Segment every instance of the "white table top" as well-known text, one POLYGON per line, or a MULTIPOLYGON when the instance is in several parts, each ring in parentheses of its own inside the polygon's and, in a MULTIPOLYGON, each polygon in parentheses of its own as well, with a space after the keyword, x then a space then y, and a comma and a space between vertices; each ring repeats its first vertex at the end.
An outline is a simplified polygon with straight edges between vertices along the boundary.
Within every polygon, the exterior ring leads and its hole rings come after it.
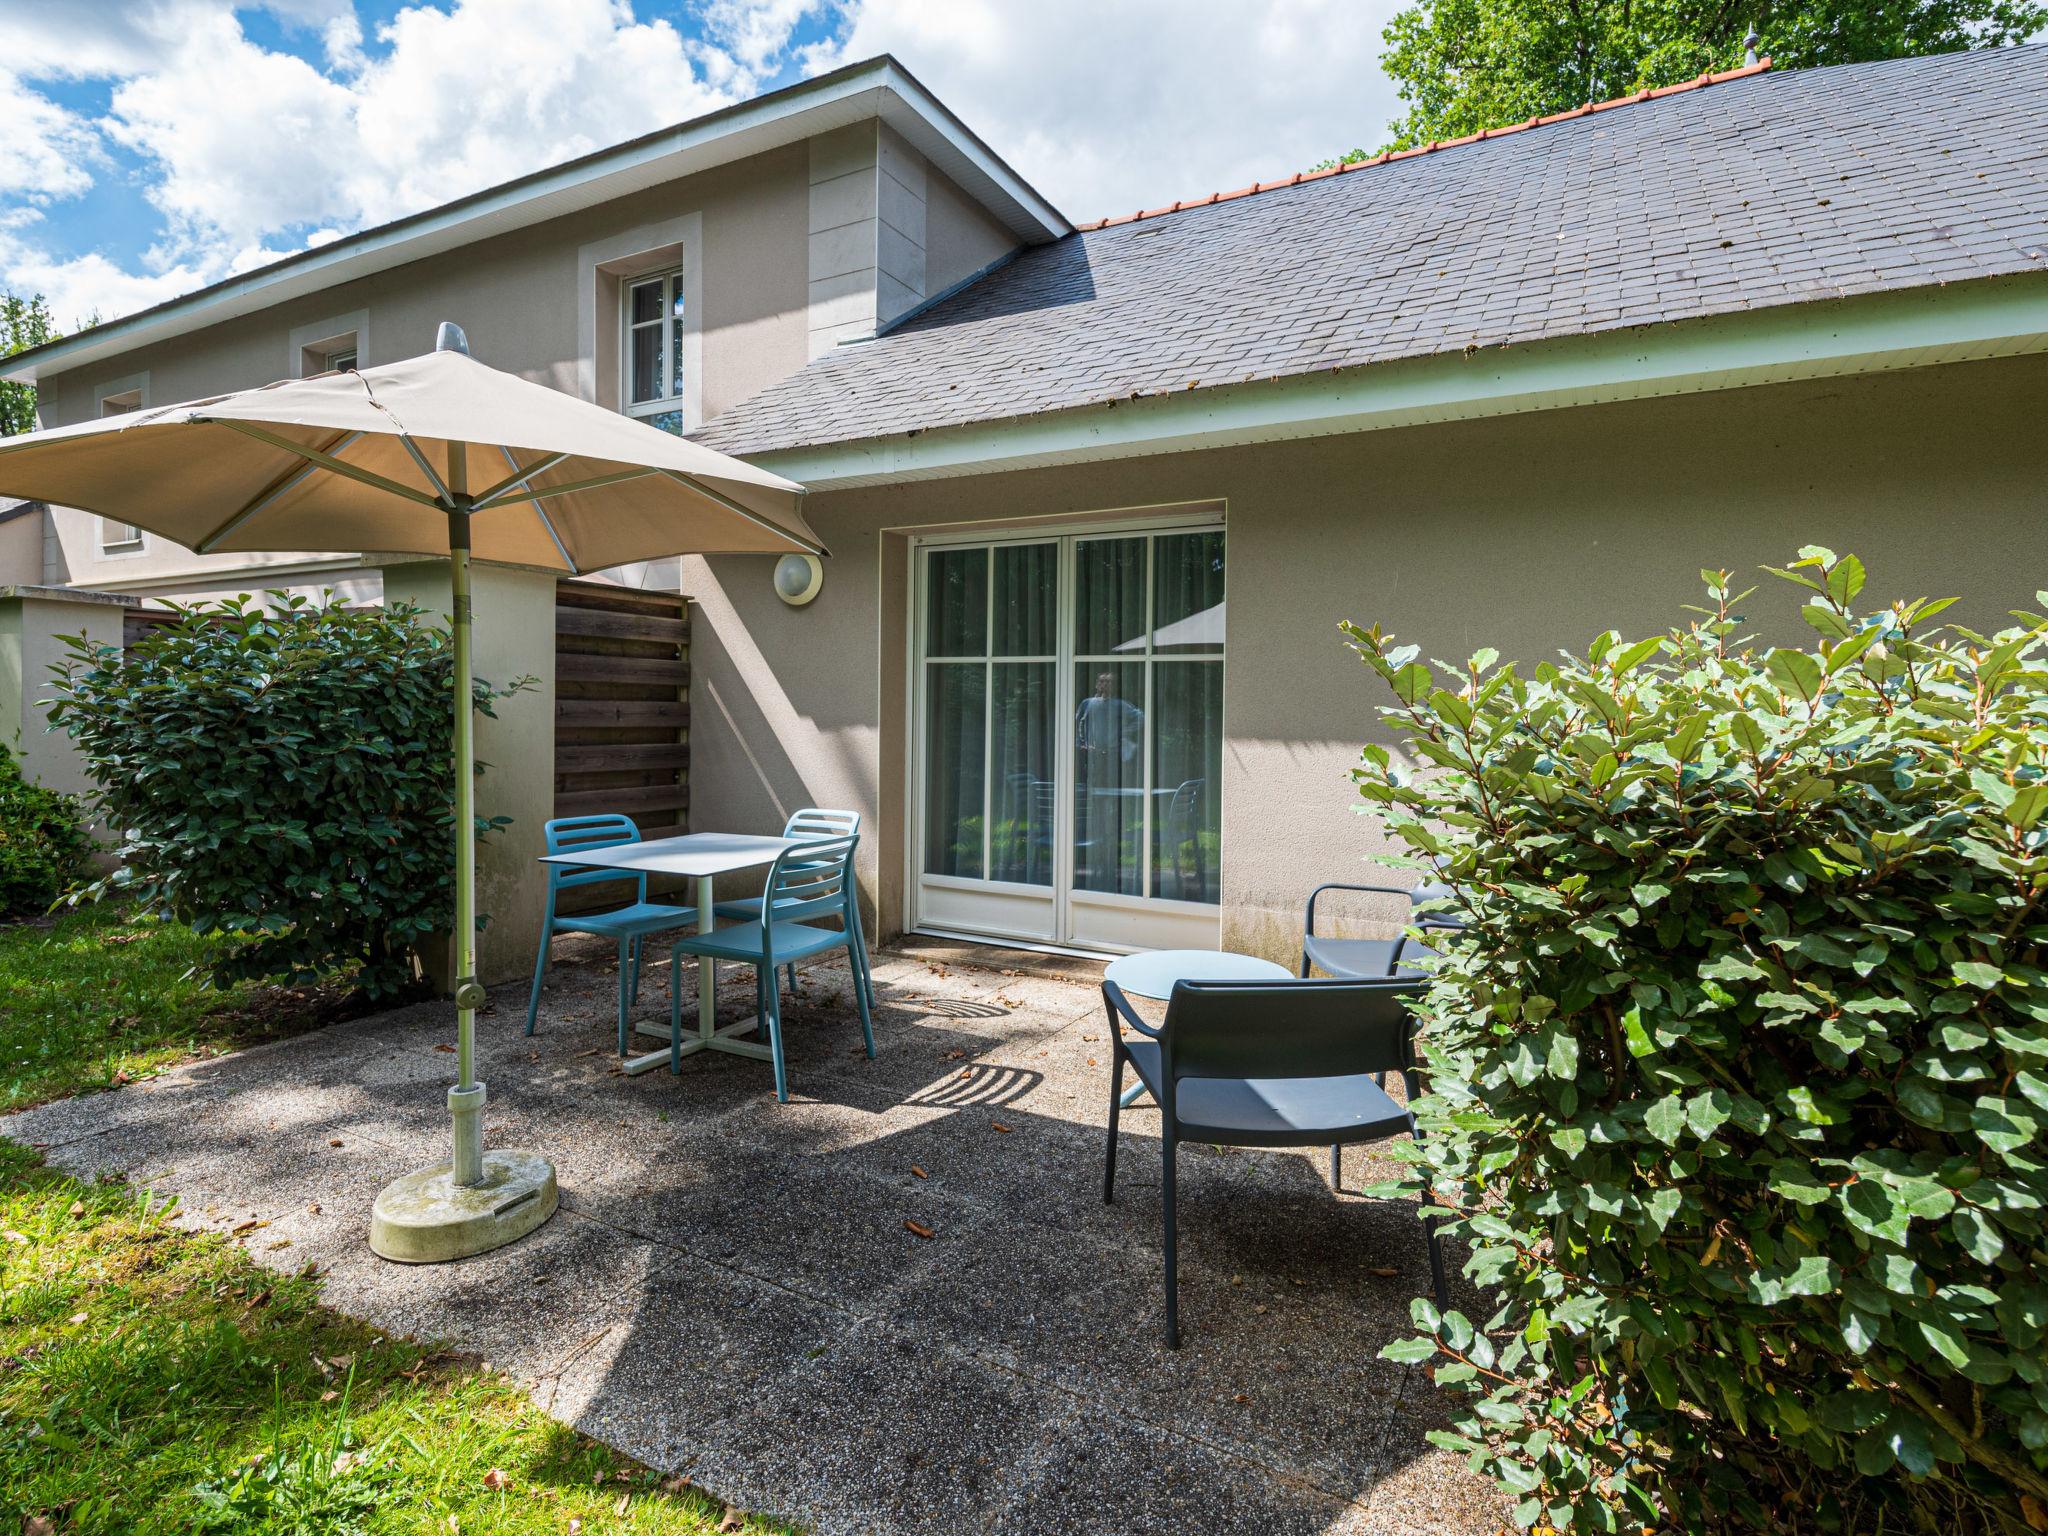
POLYGON ((784 850, 820 839, 707 832, 653 840, 627 843, 542 857, 540 862, 581 867, 613 869, 634 873, 663 874, 702 878, 771 864, 784 850))
POLYGON ((1125 992, 1157 1000, 1168 1000, 1177 981, 1260 981, 1293 979, 1289 969, 1261 958, 1224 951, 1190 950, 1162 950, 1122 956, 1108 964, 1104 976, 1125 992))

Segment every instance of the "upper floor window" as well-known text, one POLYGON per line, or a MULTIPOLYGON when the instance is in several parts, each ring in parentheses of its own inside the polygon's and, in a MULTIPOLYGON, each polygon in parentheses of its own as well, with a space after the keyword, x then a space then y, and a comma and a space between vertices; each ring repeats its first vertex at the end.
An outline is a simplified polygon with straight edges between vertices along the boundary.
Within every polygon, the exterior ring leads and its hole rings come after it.
MULTIPOLYGON (((145 534, 137 526, 102 517, 98 520, 100 535, 100 551, 104 554, 119 554, 138 553, 144 548, 145 534)), ((141 409, 143 392, 138 388, 101 396, 100 405, 103 416, 129 413, 141 409)))
POLYGON ((623 396, 626 412, 671 432, 683 432, 683 344, 685 321, 682 271, 678 269, 622 282, 622 330, 623 396))
POLYGON ((339 347, 325 354, 323 372, 341 372, 354 371, 357 366, 357 352, 353 342, 345 346, 339 347))

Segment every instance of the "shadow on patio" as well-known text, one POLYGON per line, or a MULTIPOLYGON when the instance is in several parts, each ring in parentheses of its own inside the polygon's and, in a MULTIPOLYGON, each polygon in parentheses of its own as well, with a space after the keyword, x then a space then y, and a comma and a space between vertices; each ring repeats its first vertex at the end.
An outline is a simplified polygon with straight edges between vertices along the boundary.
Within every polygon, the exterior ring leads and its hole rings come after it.
MULTIPOLYGON (((492 1144, 541 1148, 559 1168, 563 1212, 524 1243, 456 1265, 405 1269, 370 1256, 364 1238, 371 1199, 391 1174, 445 1155, 446 1008, 425 1004, 187 1069, 138 1090, 65 1101, 0 1124, 75 1173, 111 1169, 180 1197, 188 1222, 240 1232, 252 1255, 280 1269, 320 1263, 330 1303, 391 1331, 444 1339, 516 1374, 558 1416, 663 1470, 686 1471, 714 1494, 821 1532, 1485 1532, 1502 1518, 1485 1488, 1422 1437, 1442 1416, 1421 1372, 1377 1359, 1428 1280, 1413 1208, 1329 1191, 1322 1156, 1184 1148, 1181 1165, 1183 1350, 1160 1346, 1159 1155, 1152 1110, 1126 1112, 1117 1204, 1100 1201, 1109 1043, 1098 992, 1084 982, 876 954, 878 1061, 863 1056, 844 969, 818 968, 787 1013, 792 1104, 776 1106, 763 1065, 722 1055, 629 1079, 612 1067, 612 976, 595 946, 554 971, 536 1038, 523 1036, 524 994, 505 988, 479 1030, 492 1144)), ((1371 1148, 1348 1152, 1345 1184, 1354 1193, 1392 1167, 1371 1148)), ((650 970, 640 1013, 665 1019, 667 968, 650 970)), ((738 970, 721 1006, 751 1008, 751 976, 738 970)))

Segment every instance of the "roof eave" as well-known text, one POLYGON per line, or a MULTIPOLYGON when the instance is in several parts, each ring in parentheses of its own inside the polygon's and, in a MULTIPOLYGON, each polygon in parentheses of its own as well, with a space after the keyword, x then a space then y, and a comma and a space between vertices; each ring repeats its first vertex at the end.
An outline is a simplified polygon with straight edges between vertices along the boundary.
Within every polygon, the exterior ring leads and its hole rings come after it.
POLYGON ((0 364, 0 380, 25 383, 398 266, 796 142, 867 117, 879 117, 992 211, 1025 243, 1045 243, 1071 232, 1071 223, 892 57, 884 54, 331 242, 65 338, 13 355, 0 364))
POLYGON ((1288 440, 2048 351, 2048 273, 1811 301, 1698 320, 1677 321, 1212 388, 1177 391, 1029 416, 778 450, 735 441, 728 447, 757 465, 821 491, 1288 440))

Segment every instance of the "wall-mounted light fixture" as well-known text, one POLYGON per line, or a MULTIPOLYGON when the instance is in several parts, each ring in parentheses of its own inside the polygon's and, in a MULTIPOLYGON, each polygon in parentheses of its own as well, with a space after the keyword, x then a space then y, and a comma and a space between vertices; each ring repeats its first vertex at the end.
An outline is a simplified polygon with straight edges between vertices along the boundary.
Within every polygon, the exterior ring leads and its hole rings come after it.
POLYGON ((808 604, 816 597, 822 586, 822 562, 814 555, 792 553, 779 558, 774 571, 774 584, 777 595, 789 606, 798 607, 808 604))

